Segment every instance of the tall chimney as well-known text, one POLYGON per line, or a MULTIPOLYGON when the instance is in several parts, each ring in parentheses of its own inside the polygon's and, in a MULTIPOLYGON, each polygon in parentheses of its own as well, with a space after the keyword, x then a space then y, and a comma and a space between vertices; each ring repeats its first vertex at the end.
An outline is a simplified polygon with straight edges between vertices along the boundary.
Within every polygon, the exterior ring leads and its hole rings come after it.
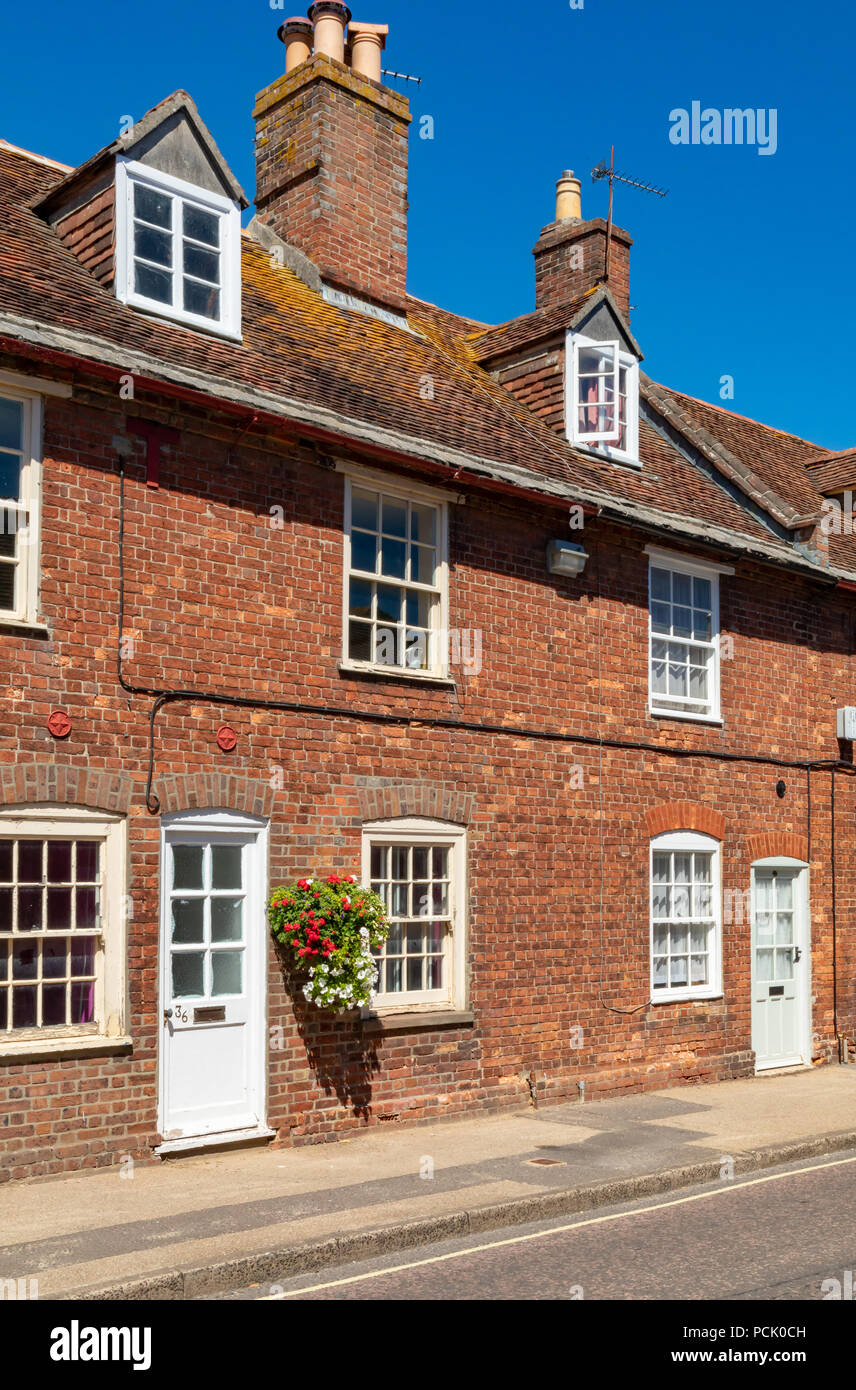
POLYGON ((611 229, 609 257, 607 253, 608 225, 603 219, 582 220, 579 180, 567 169, 556 184, 556 220, 544 227, 534 249, 536 286, 536 308, 550 307, 569 302, 601 284, 606 284, 625 320, 629 323, 629 263, 632 240, 626 231, 614 225, 611 229))
MULTIPOLYGON (((322 22, 332 20, 343 36, 346 7, 331 0, 323 0, 309 9, 315 24, 315 53, 260 92, 256 102, 257 215, 287 242, 297 247, 315 263, 325 283, 383 306, 405 310, 409 104, 401 94, 381 84, 380 57, 386 25, 351 24, 349 39, 357 70, 318 48, 322 22)), ((288 22, 279 32, 288 48, 288 22)))
POLYGON ((319 0, 310 6, 308 15, 314 29, 314 51, 316 56, 326 56, 341 64, 345 62, 345 29, 351 18, 351 13, 347 6, 339 0, 319 0))

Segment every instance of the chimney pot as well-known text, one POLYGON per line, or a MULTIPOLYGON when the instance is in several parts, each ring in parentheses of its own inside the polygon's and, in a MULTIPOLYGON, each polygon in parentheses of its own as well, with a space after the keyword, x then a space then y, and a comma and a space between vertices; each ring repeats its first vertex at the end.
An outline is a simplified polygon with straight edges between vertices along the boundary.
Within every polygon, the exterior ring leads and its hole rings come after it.
POLYGON ((363 23, 349 23, 348 38, 351 51, 351 64, 353 72, 377 83, 381 83, 381 57, 389 30, 388 26, 363 23))
POLYGON ((581 187, 580 180, 576 178, 572 170, 565 170, 557 182, 556 187, 556 222, 571 219, 581 220, 581 187))
POLYGON ((343 64, 345 60, 345 29, 351 18, 351 12, 347 5, 337 0, 319 0, 309 7, 308 15, 314 29, 314 51, 316 56, 325 56, 343 64))
POLYGON ((313 29, 308 19, 301 16, 288 18, 279 28, 278 36, 286 48, 286 75, 310 58, 312 53, 313 29))

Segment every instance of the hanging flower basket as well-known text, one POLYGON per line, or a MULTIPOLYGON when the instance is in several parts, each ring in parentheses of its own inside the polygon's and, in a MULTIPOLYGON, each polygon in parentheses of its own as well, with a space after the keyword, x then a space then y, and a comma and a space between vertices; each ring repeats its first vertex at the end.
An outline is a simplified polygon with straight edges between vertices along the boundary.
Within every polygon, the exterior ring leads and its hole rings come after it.
POLYGON ((302 988, 305 998, 319 1007, 340 1013, 371 1003, 379 972, 371 949, 382 947, 388 933, 384 904, 378 895, 359 886, 356 877, 331 874, 323 879, 305 878, 272 892, 269 904, 269 920, 273 937, 300 974, 308 976, 302 988))

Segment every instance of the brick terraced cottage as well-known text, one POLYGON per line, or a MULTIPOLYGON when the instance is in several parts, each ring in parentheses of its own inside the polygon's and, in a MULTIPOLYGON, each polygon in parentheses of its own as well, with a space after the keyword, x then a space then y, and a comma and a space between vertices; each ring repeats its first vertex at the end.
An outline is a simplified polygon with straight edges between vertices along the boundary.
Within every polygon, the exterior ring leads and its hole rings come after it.
POLYGON ((535 245, 535 311, 487 327, 408 296, 406 285, 408 102, 382 81, 383 26, 353 23, 344 4, 322 3, 282 27, 287 71, 257 96, 257 211, 242 230, 246 200, 188 94, 178 91, 77 168, 0 143, 0 653, 4 707, 0 764, 0 1173, 13 1179, 233 1142, 316 1143, 380 1121, 401 1122, 726 1077, 840 1060, 856 1031, 853 729, 846 714, 856 688, 856 543, 831 521, 856 476, 856 455, 839 455, 658 385, 645 374, 629 315, 630 236, 582 213, 577 180, 560 178, 556 214, 535 245), (265 920, 270 889, 296 876, 352 872, 384 894, 392 919, 373 1007, 338 1016, 309 1005, 284 971, 265 920))

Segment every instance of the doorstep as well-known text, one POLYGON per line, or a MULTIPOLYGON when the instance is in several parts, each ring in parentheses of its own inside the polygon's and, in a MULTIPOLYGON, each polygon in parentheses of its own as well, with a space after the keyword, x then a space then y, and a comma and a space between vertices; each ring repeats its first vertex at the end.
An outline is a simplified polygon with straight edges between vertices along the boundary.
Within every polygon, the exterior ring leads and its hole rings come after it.
POLYGON ((220 1132, 168 1140, 161 1143, 154 1151, 157 1156, 166 1158, 172 1155, 197 1153, 205 1150, 227 1148, 269 1141, 276 1137, 277 1131, 266 1126, 256 1126, 240 1130, 220 1132))

